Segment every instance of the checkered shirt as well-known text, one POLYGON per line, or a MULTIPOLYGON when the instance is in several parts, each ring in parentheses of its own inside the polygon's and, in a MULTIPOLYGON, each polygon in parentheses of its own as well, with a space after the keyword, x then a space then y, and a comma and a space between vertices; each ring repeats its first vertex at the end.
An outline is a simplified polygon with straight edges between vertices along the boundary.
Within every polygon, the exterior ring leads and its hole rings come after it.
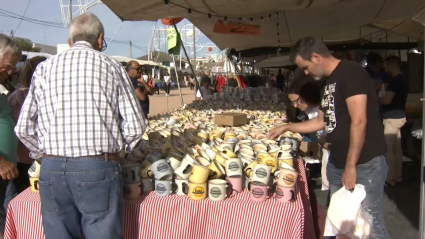
POLYGON ((136 97, 129 78, 120 63, 93 49, 89 42, 79 41, 69 49, 39 64, 34 73, 28 95, 23 105, 19 119, 15 128, 15 132, 18 137, 31 151, 31 157, 38 158, 45 154, 69 157, 77 157, 97 155, 104 153, 115 153, 126 147, 127 151, 135 147, 141 138, 146 128, 147 121, 136 97))

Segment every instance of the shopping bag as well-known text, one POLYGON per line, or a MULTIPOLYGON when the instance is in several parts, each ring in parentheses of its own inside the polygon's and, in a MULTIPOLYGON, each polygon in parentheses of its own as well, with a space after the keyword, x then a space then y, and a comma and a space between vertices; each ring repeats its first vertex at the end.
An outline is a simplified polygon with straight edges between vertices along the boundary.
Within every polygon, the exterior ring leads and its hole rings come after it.
POLYGON ((324 191, 329 190, 329 182, 327 178, 327 173, 326 169, 327 169, 328 160, 330 153, 330 151, 326 149, 322 148, 322 163, 321 170, 322 186, 321 190, 324 191))
POLYGON ((383 83, 380 90, 378 93, 378 97, 380 98, 384 96, 385 96, 386 92, 385 86, 383 83))
POLYGON ((362 202, 366 196, 366 192, 363 185, 356 184, 354 191, 347 190, 343 187, 332 195, 330 205, 328 209, 325 225, 324 236, 328 236, 345 235, 352 239, 369 239, 370 231, 372 223, 372 218, 362 210, 361 205, 362 202))

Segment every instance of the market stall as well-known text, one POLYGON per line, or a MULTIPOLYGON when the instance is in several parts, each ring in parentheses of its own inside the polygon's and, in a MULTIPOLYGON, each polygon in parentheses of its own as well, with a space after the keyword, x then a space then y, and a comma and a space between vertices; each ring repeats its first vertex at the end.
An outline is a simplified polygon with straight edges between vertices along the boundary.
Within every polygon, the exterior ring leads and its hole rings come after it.
MULTIPOLYGON (((281 95, 272 88, 224 88, 219 94, 215 94, 212 99, 194 102, 182 108, 152 118, 139 146, 121 162, 124 182, 123 194, 126 199, 124 203, 124 238, 316 238, 314 229, 306 176, 303 161, 297 156, 301 136, 287 132, 276 140, 267 139, 269 129, 286 122, 284 103, 279 102, 281 95)), ((38 191, 37 161, 36 166, 30 169, 31 187, 12 200, 9 205, 6 223, 5 238, 11 239, 28 238, 36 239, 44 237, 41 221, 40 199, 38 191)))

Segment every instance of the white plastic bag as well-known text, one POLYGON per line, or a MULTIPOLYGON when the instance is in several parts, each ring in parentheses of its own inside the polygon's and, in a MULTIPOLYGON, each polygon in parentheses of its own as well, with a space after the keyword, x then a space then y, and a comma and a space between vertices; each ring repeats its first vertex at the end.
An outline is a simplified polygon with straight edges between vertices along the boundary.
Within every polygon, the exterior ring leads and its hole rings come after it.
POLYGON ((353 192, 351 192, 343 187, 332 195, 330 205, 328 209, 325 226, 324 236, 335 236, 341 234, 353 239, 369 239, 370 231, 372 223, 371 217, 364 213, 361 207, 361 203, 367 195, 363 185, 357 184, 353 192))
POLYGON ((329 190, 329 182, 327 178, 327 174, 326 167, 327 169, 328 159, 330 154, 329 150, 322 148, 322 157, 321 155, 322 160, 321 173, 322 182, 322 186, 321 190, 324 191, 329 190))
POLYGON ((385 96, 386 92, 385 86, 383 83, 380 90, 378 93, 378 97, 380 98, 384 96, 385 96))

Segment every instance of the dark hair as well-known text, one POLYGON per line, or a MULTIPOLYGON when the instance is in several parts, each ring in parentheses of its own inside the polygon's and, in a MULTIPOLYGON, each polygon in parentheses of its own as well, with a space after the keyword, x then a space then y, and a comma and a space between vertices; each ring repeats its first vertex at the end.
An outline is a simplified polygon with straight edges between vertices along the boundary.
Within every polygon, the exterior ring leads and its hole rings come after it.
POLYGON ((399 57, 393 55, 388 57, 385 60, 386 63, 398 65, 396 66, 401 67, 401 62, 399 58, 399 57))
POLYGON ((288 91, 287 89, 287 94, 298 94, 298 95, 300 94, 300 90, 305 83, 305 81, 301 80, 297 80, 297 79, 293 81, 289 86, 288 91))
POLYGON ((369 52, 366 57, 367 64, 370 65, 375 65, 379 63, 382 63, 383 59, 382 58, 378 53, 374 52, 369 52))
POLYGON ((312 106, 319 106, 321 103, 322 94, 321 96, 322 84, 319 83, 321 82, 313 81, 308 81, 301 87, 299 93, 300 99, 302 99, 307 105, 312 106))
POLYGON ((311 60, 311 55, 312 53, 316 53, 325 57, 329 57, 331 55, 326 45, 321 41, 312 37, 306 37, 297 41, 297 43, 291 48, 290 55, 290 60, 291 62, 295 62, 295 58, 298 56, 305 60, 311 60))
POLYGON ((299 68, 297 68, 293 73, 293 80, 290 82, 289 87, 287 91, 287 94, 291 94, 289 93, 296 94, 300 95, 299 94, 301 88, 305 83, 310 81, 314 81, 314 78, 305 74, 303 70, 299 68))
POLYGON ((41 56, 37 56, 27 60, 25 64, 21 70, 20 79, 21 86, 25 87, 29 87, 30 86, 32 77, 38 64, 46 60, 48 58, 41 56))
POLYGON ((321 101, 321 91, 324 85, 321 82, 314 80, 314 78, 296 71, 297 72, 294 72, 295 77, 287 92, 287 94, 296 94, 304 101, 310 106, 316 106, 320 105, 321 101))

